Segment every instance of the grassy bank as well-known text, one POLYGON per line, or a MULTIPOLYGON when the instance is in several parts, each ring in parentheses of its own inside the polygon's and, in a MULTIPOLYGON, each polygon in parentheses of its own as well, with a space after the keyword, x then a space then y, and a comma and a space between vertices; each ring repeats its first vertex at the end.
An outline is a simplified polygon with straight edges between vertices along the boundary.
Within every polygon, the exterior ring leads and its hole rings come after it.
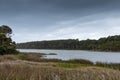
POLYGON ((20 64, 0 64, 0 80, 120 80, 120 72, 115 70, 102 68, 96 67, 84 67, 73 69, 58 68, 46 66, 46 67, 41 66, 37 65, 20 64))
POLYGON ((103 63, 98 63, 94 64, 90 61, 86 60, 74 60, 64 61, 55 59, 49 60, 50 59, 45 59, 39 58, 44 54, 30 53, 31 54, 21 53, 23 54, 11 55, 6 55, 0 56, 0 80, 120 80, 120 72, 118 68, 119 66, 116 67, 116 69, 109 66, 116 66, 115 64, 110 65, 103 63))
POLYGON ((59 64, 61 66, 65 66, 65 67, 69 66, 67 67, 80 66, 97 66, 107 68, 115 69, 120 70, 120 63, 108 63, 98 62, 94 63, 88 60, 82 59, 77 59, 67 60, 53 59, 48 59, 42 58, 42 55, 46 55, 43 53, 39 53, 41 54, 35 53, 31 53, 25 54, 27 53, 20 53, 22 54, 18 54, 17 57, 18 58, 22 60, 24 60, 36 62, 55 62, 59 64))

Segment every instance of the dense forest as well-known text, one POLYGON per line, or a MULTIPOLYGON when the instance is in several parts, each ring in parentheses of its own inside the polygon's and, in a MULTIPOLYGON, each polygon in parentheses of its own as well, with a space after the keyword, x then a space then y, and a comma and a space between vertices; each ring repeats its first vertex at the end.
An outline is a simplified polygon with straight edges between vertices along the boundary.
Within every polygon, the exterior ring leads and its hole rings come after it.
POLYGON ((73 39, 63 40, 59 40, 43 41, 36 41, 23 43, 19 43, 17 44, 17 48, 22 49, 65 49, 80 50, 93 50, 97 51, 95 50, 100 51, 120 51, 120 35, 116 35, 114 36, 110 36, 98 39, 99 40, 90 40, 92 39, 83 40, 79 41, 78 39, 73 39))

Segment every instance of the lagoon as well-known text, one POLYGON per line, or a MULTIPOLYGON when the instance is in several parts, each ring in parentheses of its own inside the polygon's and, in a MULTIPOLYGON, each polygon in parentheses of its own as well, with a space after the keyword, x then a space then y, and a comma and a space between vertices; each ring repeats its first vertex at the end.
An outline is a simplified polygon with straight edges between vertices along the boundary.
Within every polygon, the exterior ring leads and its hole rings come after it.
POLYGON ((52 59, 52 58, 65 60, 76 59, 85 59, 89 60, 93 62, 101 62, 116 63, 120 63, 120 52, 101 52, 91 51, 77 50, 53 50, 39 49, 17 49, 21 52, 30 52, 43 53, 47 54, 54 53, 57 55, 45 55, 44 58, 47 58, 52 59))

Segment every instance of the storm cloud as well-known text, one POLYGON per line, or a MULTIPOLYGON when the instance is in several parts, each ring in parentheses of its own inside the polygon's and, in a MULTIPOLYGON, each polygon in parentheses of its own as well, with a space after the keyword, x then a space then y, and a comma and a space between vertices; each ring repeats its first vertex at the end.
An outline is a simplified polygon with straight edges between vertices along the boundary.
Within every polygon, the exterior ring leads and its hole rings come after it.
POLYGON ((13 39, 17 42, 23 42, 41 40, 61 39, 75 38, 84 39, 90 38, 97 39, 100 37, 108 36, 111 35, 115 35, 120 34, 119 29, 120 31, 120 23, 119 25, 120 19, 120 4, 120 0, 0 0, 0 25, 4 25, 3 24, 10 26, 13 30, 14 32, 13 39))

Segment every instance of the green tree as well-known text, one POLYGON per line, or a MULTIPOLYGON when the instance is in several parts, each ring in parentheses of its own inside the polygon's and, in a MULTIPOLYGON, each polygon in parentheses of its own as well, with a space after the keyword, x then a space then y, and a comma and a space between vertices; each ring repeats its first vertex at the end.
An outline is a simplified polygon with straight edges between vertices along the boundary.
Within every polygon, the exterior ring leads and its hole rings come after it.
POLYGON ((16 43, 12 41, 10 34, 11 35, 12 34, 12 30, 9 26, 3 25, 1 26, 0 27, 0 54, 11 54, 16 52, 16 43))

